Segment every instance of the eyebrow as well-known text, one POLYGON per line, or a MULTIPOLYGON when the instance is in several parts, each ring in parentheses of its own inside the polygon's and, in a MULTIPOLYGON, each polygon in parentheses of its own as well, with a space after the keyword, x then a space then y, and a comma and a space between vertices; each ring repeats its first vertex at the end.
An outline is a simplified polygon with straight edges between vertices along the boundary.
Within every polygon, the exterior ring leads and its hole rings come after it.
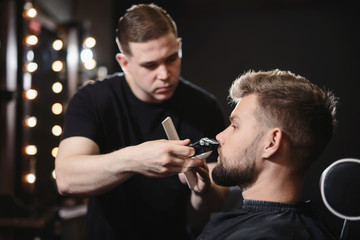
POLYGON ((235 115, 231 115, 229 118, 230 122, 237 122, 241 120, 240 117, 239 117, 235 115))
MULTIPOLYGON (((144 66, 152 64, 156 64, 159 62, 155 60, 154 61, 150 61, 140 62, 139 64, 140 66, 144 66)), ((165 58, 165 61, 168 59, 172 58, 176 56, 178 56, 179 52, 178 51, 174 52, 174 53, 170 55, 165 58)))
POLYGON ((167 57, 166 59, 168 59, 179 55, 179 52, 177 51, 167 57))
POLYGON ((144 62, 140 62, 139 65, 141 66, 145 66, 153 64, 157 64, 157 61, 146 61, 144 62))

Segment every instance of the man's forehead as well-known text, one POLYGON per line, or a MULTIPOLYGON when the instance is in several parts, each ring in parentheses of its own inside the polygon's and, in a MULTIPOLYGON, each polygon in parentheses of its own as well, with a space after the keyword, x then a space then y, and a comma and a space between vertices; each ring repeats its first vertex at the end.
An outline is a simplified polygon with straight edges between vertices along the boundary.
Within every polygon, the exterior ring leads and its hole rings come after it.
POLYGON ((237 103, 235 107, 230 116, 230 120, 236 121, 240 121, 244 116, 249 117, 250 113, 252 116, 257 106, 256 95, 252 94, 241 98, 239 98, 237 103))
POLYGON ((236 112, 235 112, 238 108, 239 105, 242 100, 242 98, 239 98, 237 101, 237 102, 234 108, 231 113, 230 117, 230 121, 231 120, 235 118, 238 118, 239 116, 238 117, 236 112))
POLYGON ((152 42, 138 43, 129 43, 130 51, 131 49, 132 54, 131 58, 136 58, 138 61, 143 62, 149 62, 156 61, 160 58, 165 58, 177 53, 178 53, 178 48, 176 42, 173 44, 170 42, 166 42, 159 40, 161 39, 157 39, 155 40, 150 41, 152 42))
POLYGON ((127 44, 129 44, 130 48, 138 48, 136 47, 143 48, 150 48, 154 46, 172 46, 170 45, 176 46, 177 44, 177 38, 171 33, 167 34, 169 35, 160 36, 162 37, 152 39, 142 42, 133 42, 131 41, 127 44))
POLYGON ((240 121, 240 117, 237 110, 238 106, 240 102, 240 100, 236 105, 232 112, 231 113, 230 117, 229 118, 231 122, 236 122, 240 121))

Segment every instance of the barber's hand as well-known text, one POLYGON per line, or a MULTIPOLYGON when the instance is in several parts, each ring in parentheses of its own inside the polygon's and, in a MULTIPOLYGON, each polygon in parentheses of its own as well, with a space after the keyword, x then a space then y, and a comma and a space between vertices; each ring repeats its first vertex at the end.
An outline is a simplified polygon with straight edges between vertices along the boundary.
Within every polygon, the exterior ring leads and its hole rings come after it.
MULTIPOLYGON (((201 194, 206 193, 210 190, 211 186, 211 182, 209 174, 209 169, 205 159, 202 159, 204 160, 200 160, 204 163, 197 168, 195 168, 192 170, 195 175, 196 173, 196 184, 193 188, 192 190, 197 194, 201 194)), ((185 175, 184 173, 180 173, 179 176, 180 181, 184 184, 188 184, 186 182, 185 175)), ((195 159, 197 158, 192 158, 195 159)))
POLYGON ((136 146, 130 147, 131 155, 131 162, 128 164, 133 164, 132 167, 136 172, 149 177, 164 177, 191 170, 198 167, 203 164, 202 160, 190 158, 194 153, 194 149, 187 146, 191 141, 187 139, 185 140, 158 140, 145 142, 136 146))

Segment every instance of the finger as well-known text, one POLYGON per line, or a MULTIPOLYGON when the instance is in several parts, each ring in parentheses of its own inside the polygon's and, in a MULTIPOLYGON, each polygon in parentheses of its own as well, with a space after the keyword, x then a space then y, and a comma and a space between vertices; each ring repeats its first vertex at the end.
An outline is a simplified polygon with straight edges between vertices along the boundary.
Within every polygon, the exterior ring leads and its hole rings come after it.
POLYGON ((205 182, 210 181, 209 173, 208 169, 205 168, 201 166, 202 167, 197 168, 196 172, 197 172, 199 178, 205 182))
POLYGON ((165 140, 172 143, 178 145, 186 146, 190 144, 191 140, 190 142, 190 139, 186 139, 182 140, 165 140))
POLYGON ((179 173, 178 175, 179 179, 182 184, 186 184, 185 174, 183 173, 179 173))
POLYGON ((195 153, 195 149, 191 147, 178 145, 173 145, 170 151, 174 156, 178 156, 187 157, 193 156, 195 153))
POLYGON ((208 191, 211 187, 211 182, 208 170, 202 167, 199 167, 196 172, 197 179, 197 181, 198 179, 196 187, 193 190, 198 193, 204 193, 208 191))
POLYGON ((204 165, 203 164, 202 160, 190 158, 186 158, 177 156, 178 157, 174 157, 173 161, 166 166, 170 169, 171 168, 178 172, 186 172, 191 170, 196 169, 200 166, 204 165))

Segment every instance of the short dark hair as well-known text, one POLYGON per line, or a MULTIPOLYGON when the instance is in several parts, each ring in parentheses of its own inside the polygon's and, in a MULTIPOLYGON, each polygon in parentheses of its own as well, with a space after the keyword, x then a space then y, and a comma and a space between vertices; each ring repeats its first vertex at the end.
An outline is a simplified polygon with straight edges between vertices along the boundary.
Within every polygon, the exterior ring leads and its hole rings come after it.
POLYGON ((230 89, 230 97, 232 101, 237 102, 243 97, 247 95, 254 94, 257 96, 258 108, 255 115, 260 123, 265 126, 272 127, 279 127, 289 138, 294 148, 294 154, 300 158, 306 160, 304 166, 309 164, 319 156, 330 139, 337 121, 335 117, 338 99, 332 92, 321 89, 302 76, 296 75, 288 71, 281 71, 277 69, 272 71, 258 71, 260 72, 249 71, 244 74, 234 81, 230 89))
POLYGON ((123 53, 131 56, 132 55, 131 51, 129 47, 129 42, 144 42, 158 38, 166 35, 172 32, 177 38, 177 28, 175 23, 169 14, 162 8, 154 4, 137 4, 139 5, 134 5, 128 9, 126 13, 119 19, 118 26, 116 32, 116 39, 120 49, 123 53))

